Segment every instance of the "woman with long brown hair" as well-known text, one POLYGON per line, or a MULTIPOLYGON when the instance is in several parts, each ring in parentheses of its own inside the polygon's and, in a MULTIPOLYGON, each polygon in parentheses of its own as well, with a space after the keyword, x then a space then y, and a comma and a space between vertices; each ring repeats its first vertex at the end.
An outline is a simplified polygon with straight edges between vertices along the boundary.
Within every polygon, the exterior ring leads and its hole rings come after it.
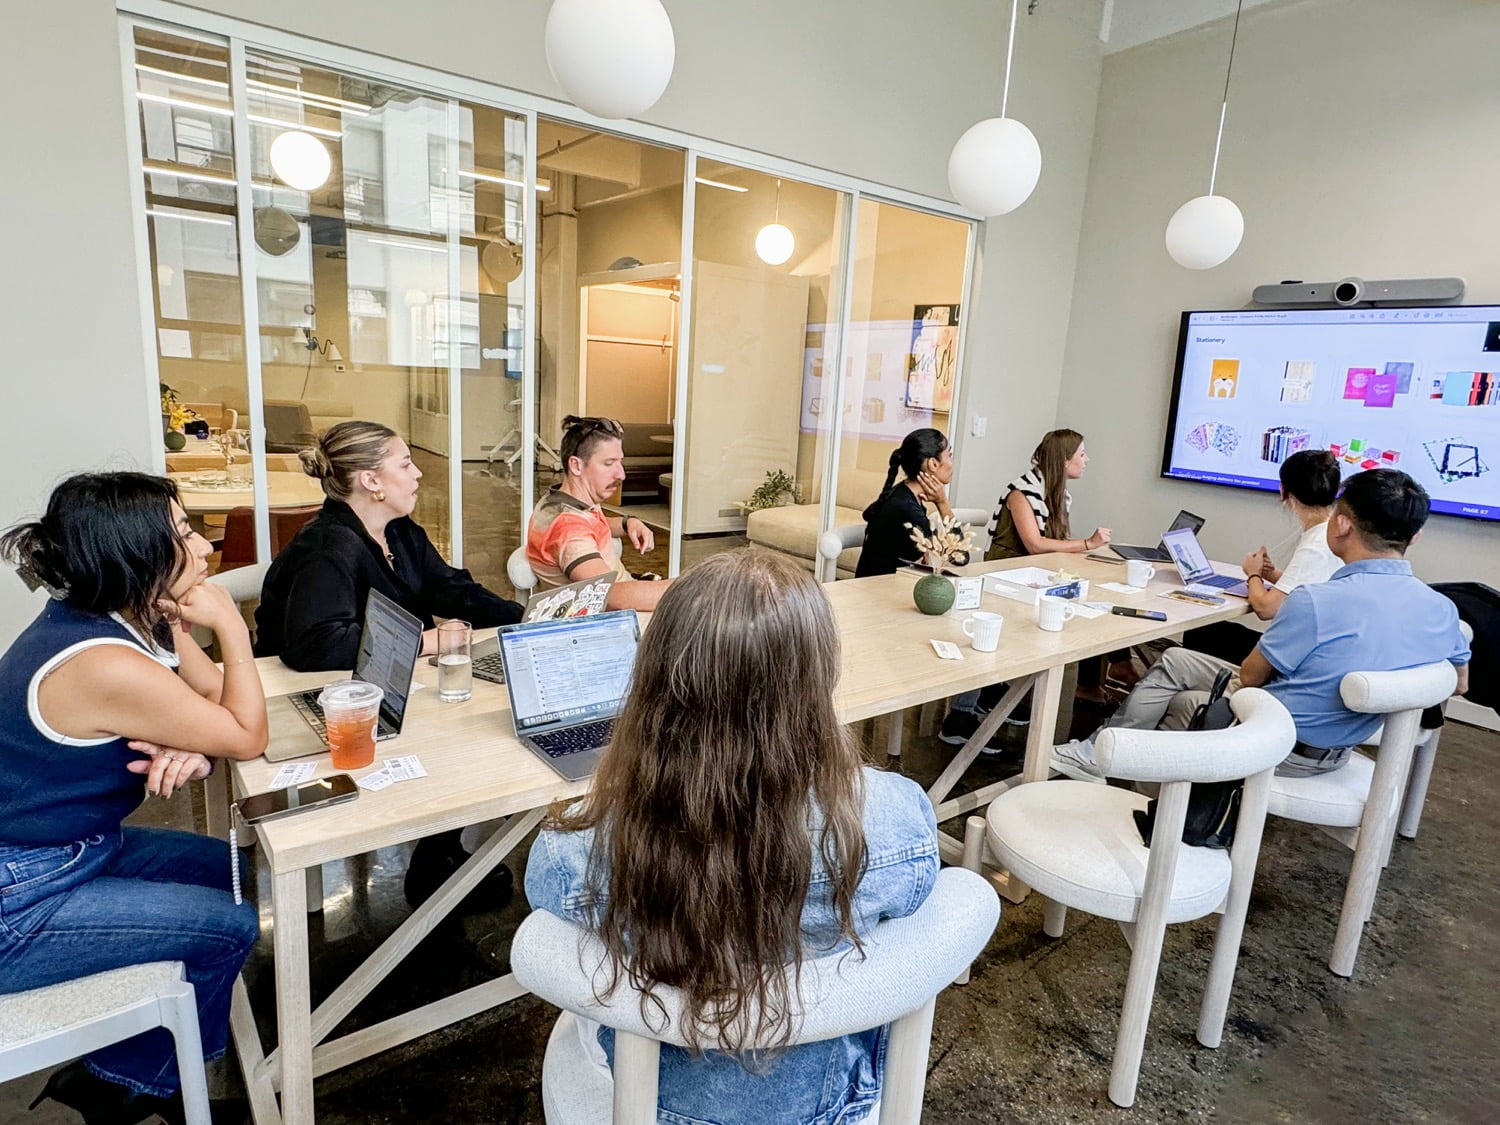
MULTIPOLYGON (((878 921, 916 911, 931 889, 938 865, 933 810, 918 785, 897 775, 862 768, 858 746, 833 709, 841 647, 830 604, 811 575, 782 554, 752 548, 716 555, 680 578, 664 593, 637 655, 631 692, 586 799, 554 813, 530 853, 525 882, 530 903, 597 932, 610 956, 602 989, 611 992, 623 980, 646 993, 669 986, 685 996, 683 1035, 696 1050, 662 1048, 659 1105, 677 1119, 720 1123, 762 1121, 772 1097, 781 1121, 861 1121, 879 1098, 885 1029, 751 1057, 740 1049, 753 1042, 787 1043, 797 1010, 796 979, 804 959, 855 947, 878 921)), ((613 1047, 610 1030, 585 1027, 585 1046, 603 1067, 613 1047)))
POLYGON ((989 530, 993 540, 985 559, 995 560, 1049 552, 1087 553, 1111 542, 1111 529, 1102 526, 1086 538, 1074 538, 1068 517, 1071 501, 1067 482, 1081 478, 1089 461, 1082 434, 1070 429, 1057 429, 1046 434, 1033 452, 1030 469, 1008 484, 997 506, 989 530))

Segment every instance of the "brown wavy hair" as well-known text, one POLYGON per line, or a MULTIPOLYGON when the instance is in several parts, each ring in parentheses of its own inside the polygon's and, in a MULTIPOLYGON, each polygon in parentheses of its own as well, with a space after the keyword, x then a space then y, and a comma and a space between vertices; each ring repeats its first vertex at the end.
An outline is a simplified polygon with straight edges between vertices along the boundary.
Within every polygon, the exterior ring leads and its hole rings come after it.
POLYGON ((1048 510, 1047 526, 1040 530, 1049 538, 1070 539, 1070 528, 1066 494, 1067 482, 1066 462, 1075 454, 1084 440, 1083 435, 1071 429, 1057 429, 1046 434, 1032 453, 1032 466, 1041 476, 1044 488, 1044 497, 1048 510))
POLYGON ((866 863, 860 750, 834 710, 833 693, 841 667, 839 638, 830 604, 811 574, 780 553, 750 548, 715 555, 679 578, 663 596, 639 647, 631 690, 588 796, 571 808, 554 808, 547 827, 560 831, 597 830, 585 879, 597 932, 608 953, 602 996, 610 995, 623 975, 641 993, 643 1015, 661 986, 680 989, 685 1002, 680 1032, 692 1050, 785 1046, 793 1031, 803 953, 800 920, 818 850, 829 876, 832 904, 841 936, 859 948, 852 902, 866 863))

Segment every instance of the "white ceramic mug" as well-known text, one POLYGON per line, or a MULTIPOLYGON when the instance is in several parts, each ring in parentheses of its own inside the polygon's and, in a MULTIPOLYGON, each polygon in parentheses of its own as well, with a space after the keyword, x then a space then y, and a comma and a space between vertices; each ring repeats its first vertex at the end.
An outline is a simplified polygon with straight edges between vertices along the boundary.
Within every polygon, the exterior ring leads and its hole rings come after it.
POLYGON ((1144 587, 1156 575, 1156 568, 1144 560, 1134 559, 1127 561, 1127 584, 1133 587, 1144 587))
POLYGON ((997 649, 1003 623, 1003 616, 994 613, 981 611, 974 613, 962 623, 962 631, 971 639, 972 649, 982 652, 992 652, 997 649))
POLYGON ((1046 631, 1061 631, 1065 623, 1076 615, 1076 609, 1068 600, 1054 596, 1043 595, 1038 597, 1036 604, 1036 618, 1038 627, 1046 631))

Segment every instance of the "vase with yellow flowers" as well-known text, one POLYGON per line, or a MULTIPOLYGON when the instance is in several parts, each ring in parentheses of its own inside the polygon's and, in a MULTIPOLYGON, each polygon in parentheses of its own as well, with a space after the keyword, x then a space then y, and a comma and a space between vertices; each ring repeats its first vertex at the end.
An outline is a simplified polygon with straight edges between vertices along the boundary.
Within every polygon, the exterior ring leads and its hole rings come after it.
POLYGON ((180 450, 186 445, 186 439, 183 430, 184 425, 193 417, 193 413, 179 402, 175 390, 165 383, 159 383, 164 442, 169 450, 180 450))
POLYGON ((924 562, 933 572, 917 580, 913 592, 914 603, 921 613, 931 615, 945 614, 956 600, 956 586, 944 570, 947 565, 967 563, 974 541, 974 529, 955 518, 940 515, 931 521, 929 534, 924 534, 920 528, 907 524, 913 542, 922 553, 924 562))

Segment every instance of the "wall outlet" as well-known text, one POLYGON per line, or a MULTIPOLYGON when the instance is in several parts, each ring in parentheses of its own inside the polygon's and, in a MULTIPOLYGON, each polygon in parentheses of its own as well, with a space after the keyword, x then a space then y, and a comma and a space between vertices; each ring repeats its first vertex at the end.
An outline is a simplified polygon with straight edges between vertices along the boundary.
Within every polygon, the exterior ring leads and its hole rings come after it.
POLYGON ((345 364, 341 363, 337 363, 334 367, 335 373, 343 373, 347 370, 345 364))
POLYGON ((717 513, 720 518, 733 518, 742 516, 744 514, 742 510, 736 506, 731 508, 720 508, 717 513))
POLYGON ((987 418, 976 414, 971 416, 970 430, 971 436, 978 438, 986 437, 987 431, 987 418))

